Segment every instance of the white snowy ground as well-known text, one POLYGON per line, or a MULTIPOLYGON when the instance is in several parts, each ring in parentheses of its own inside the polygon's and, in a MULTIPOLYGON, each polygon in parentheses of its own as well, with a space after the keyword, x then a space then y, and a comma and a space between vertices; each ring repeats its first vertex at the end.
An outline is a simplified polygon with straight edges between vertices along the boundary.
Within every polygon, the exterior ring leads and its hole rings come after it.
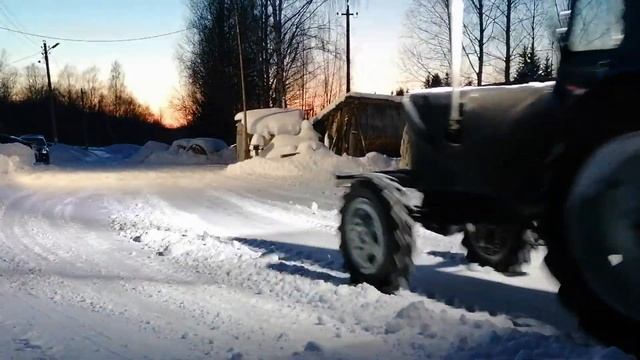
POLYGON ((219 166, 153 167, 131 164, 105 150, 89 167, 75 160, 68 165, 0 171, 0 359, 98 359, 109 358, 190 359, 387 359, 442 358, 458 359, 599 358, 626 358, 618 349, 601 347, 576 329, 576 320, 561 308, 554 295, 557 286, 540 263, 544 250, 538 250, 525 274, 510 277, 466 264, 457 238, 446 239, 417 228, 420 247, 411 291, 385 296, 368 285, 350 286, 342 267, 336 231, 341 192, 329 183, 330 175, 311 172, 302 176, 260 178, 256 169, 278 166, 256 162, 226 168, 219 166))

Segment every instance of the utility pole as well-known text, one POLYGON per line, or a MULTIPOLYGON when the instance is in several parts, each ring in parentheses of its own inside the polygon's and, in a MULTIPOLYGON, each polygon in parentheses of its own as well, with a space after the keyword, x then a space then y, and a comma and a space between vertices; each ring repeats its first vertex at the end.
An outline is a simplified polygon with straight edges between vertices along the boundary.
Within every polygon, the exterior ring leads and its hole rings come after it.
POLYGON ((350 7, 349 0, 346 0, 346 12, 341 14, 341 15, 346 17, 346 60, 347 64, 346 75, 346 91, 347 93, 351 92, 351 74, 350 41, 350 17, 359 14, 357 13, 350 13, 350 7))
MULTIPOLYGON (((236 27, 238 47, 240 68, 241 82, 242 99, 243 109, 243 125, 244 129, 243 134, 243 140, 242 159, 244 160, 249 158, 249 145, 248 136, 247 113, 246 95, 245 86, 244 69, 243 60, 242 45, 239 22, 239 17, 238 13, 239 11, 237 1, 235 7, 235 13, 236 27)), ((237 150, 241 150, 239 146, 237 146, 237 150)))
POLYGON ((51 80, 49 61, 49 52, 53 49, 59 45, 59 43, 54 44, 52 47, 48 47, 46 41, 43 41, 43 53, 46 66, 47 79, 48 83, 49 102, 50 108, 50 115, 52 130, 52 134, 54 143, 58 143, 57 122, 56 124, 55 110, 54 97, 51 80))
POLYGON ((84 139, 85 149, 88 149, 89 145, 88 140, 88 127, 86 115, 85 99, 85 95, 84 88, 81 88, 80 91, 81 99, 82 117, 83 139, 84 139))

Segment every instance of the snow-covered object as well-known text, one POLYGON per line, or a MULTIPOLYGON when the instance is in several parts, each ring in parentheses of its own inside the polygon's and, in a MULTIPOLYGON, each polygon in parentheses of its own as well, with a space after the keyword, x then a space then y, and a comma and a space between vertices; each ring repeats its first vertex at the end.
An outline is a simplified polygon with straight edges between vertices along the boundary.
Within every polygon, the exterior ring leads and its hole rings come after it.
POLYGON ((33 165, 35 160, 33 150, 25 145, 18 143, 12 143, 10 144, 0 144, 0 174, 8 174, 18 170, 27 168, 33 165))
POLYGON ((222 151, 228 148, 228 145, 222 140, 214 138, 186 138, 184 139, 180 139, 173 142, 170 148, 170 152, 177 153, 185 151, 189 151, 193 152, 193 146, 197 146, 206 152, 206 154, 211 154, 222 151))
POLYGON ((396 102, 401 102, 403 98, 402 96, 385 95, 354 92, 350 92, 342 95, 338 98, 332 103, 328 106, 323 109, 315 116, 311 120, 312 123, 321 118, 333 110, 342 103, 348 98, 361 98, 379 100, 389 101, 396 102))
POLYGON ((261 154, 261 156, 268 158, 279 158, 284 155, 291 154, 312 152, 324 147, 324 145, 318 141, 320 135, 315 131, 310 123, 305 120, 300 124, 300 132, 295 135, 284 134, 276 135, 270 143, 266 146, 261 154))
POLYGON ((50 150, 50 160, 51 164, 56 165, 76 164, 86 162, 91 162, 99 159, 99 156, 81 147, 80 147, 58 143, 49 148, 50 150))
POLYGON ((137 153, 130 157, 129 160, 134 163, 141 163, 146 161, 152 154, 160 152, 165 152, 169 150, 170 146, 164 143, 153 141, 148 141, 143 147, 139 149, 137 153))
MULTIPOLYGON (((276 135, 281 135, 285 134, 292 135, 297 135, 300 131, 300 126, 303 119, 303 112, 298 109, 267 108, 269 109, 257 109, 247 111, 247 126, 249 134, 257 135, 261 135, 266 138, 276 135)), ((245 113, 241 112, 235 116, 235 121, 243 121, 245 113)))
POLYGON ((237 176, 279 178, 287 178, 302 182, 312 181, 316 183, 333 184, 335 175, 339 173, 358 173, 382 170, 389 170, 397 168, 398 160, 378 153, 370 153, 361 158, 346 156, 338 156, 316 141, 320 147, 312 151, 306 146, 311 146, 310 142, 302 142, 297 148, 302 148, 299 154, 291 157, 282 158, 278 157, 258 157, 231 165, 226 169, 227 173, 237 176))
POLYGON ((129 158, 129 162, 134 163, 142 163, 150 165, 200 165, 223 164, 229 164, 235 162, 236 158, 235 149, 227 147, 222 140, 215 139, 202 138, 198 139, 183 139, 175 141, 172 146, 166 144, 153 141, 148 142, 134 155, 129 158), (197 154, 186 149, 195 144, 201 146, 207 151, 207 155, 197 154), (219 151, 213 151, 216 149, 222 149, 219 151))

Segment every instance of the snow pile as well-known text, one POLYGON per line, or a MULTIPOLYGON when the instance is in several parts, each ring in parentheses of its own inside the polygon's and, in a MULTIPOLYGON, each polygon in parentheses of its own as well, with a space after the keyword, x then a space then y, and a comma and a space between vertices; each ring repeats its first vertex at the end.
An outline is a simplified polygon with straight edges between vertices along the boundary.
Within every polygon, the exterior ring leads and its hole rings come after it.
POLYGON ((199 138, 191 139, 188 138, 184 139, 180 139, 173 142, 170 148, 170 151, 177 153, 184 151, 192 151, 195 146, 199 147, 203 150, 208 154, 210 154, 222 151, 228 148, 228 145, 222 140, 214 138, 199 138))
POLYGON ((289 178, 304 182, 309 181, 317 183, 321 182, 329 184, 333 182, 336 174, 357 173, 396 169, 399 161, 378 153, 370 153, 362 158, 358 158, 347 156, 338 156, 323 146, 313 151, 303 150, 300 154, 285 158, 268 158, 258 157, 229 166, 225 171, 230 175, 250 177, 285 178, 289 178))
POLYGON ((116 159, 127 159, 131 157, 138 152, 142 147, 138 145, 128 144, 114 144, 109 146, 98 148, 90 148, 90 151, 97 155, 105 158, 116 159))
POLYGON ((50 160, 51 164, 57 165, 74 163, 85 162, 89 162, 97 160, 100 158, 99 156, 90 151, 80 147, 58 143, 50 147, 50 160))
POLYGON ((129 160, 129 162, 136 163, 141 163, 153 165, 182 165, 229 164, 235 162, 236 158, 235 149, 228 147, 222 140, 202 138, 196 139, 183 139, 175 141, 171 146, 166 144, 153 141, 148 142, 135 154, 129 160), (195 151, 193 145, 200 146, 195 151), (200 149, 204 150, 205 154, 200 153, 200 149))
POLYGON ((159 142, 153 141, 149 141, 133 155, 128 159, 132 162, 137 163, 142 163, 146 161, 152 154, 160 152, 165 152, 169 149, 169 145, 159 142))
MULTIPOLYGON (((271 136, 285 134, 294 135, 300 133, 300 125, 303 118, 303 114, 301 110, 295 109, 270 108, 268 109, 259 109, 247 111, 247 123, 248 133, 261 136, 268 139, 271 136)), ((235 121, 243 121, 245 113, 241 112, 235 116, 235 121)))
POLYGON ((17 143, 12 143, 10 144, 0 144, 0 174, 9 174, 17 170, 24 169, 32 165, 35 160, 33 150, 27 146, 17 143))
MULTIPOLYGON (((268 158, 279 158, 284 155, 300 153, 306 153, 313 152, 325 146, 317 140, 321 137, 313 128, 310 122, 304 120, 300 125, 300 130, 297 135, 285 134, 276 135, 270 143, 264 149, 260 156, 268 158)), ((255 135, 254 138, 259 137, 259 135, 255 135)))
POLYGON ((131 208, 120 208, 115 204, 116 214, 111 216, 111 226, 122 237, 137 243, 141 243, 144 247, 153 251, 160 256, 179 257, 183 260, 194 259, 212 261, 251 259, 259 257, 261 254, 234 240, 211 235, 207 231, 207 225, 197 216, 175 210, 162 201, 155 199, 150 199, 144 203, 137 203, 131 208))

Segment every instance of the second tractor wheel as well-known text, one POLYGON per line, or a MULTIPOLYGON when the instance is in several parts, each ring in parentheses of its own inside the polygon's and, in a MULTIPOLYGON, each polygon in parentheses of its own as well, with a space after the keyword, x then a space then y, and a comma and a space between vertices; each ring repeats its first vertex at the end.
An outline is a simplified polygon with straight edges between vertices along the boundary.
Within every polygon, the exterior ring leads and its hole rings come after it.
POLYGON ((518 270, 519 266, 528 261, 529 257, 529 245, 524 239, 524 230, 522 226, 515 224, 503 224, 499 225, 487 224, 468 224, 465 226, 464 237, 462 243, 467 248, 467 255, 466 257, 469 262, 477 263, 483 266, 489 266, 500 272, 506 272, 518 270))

